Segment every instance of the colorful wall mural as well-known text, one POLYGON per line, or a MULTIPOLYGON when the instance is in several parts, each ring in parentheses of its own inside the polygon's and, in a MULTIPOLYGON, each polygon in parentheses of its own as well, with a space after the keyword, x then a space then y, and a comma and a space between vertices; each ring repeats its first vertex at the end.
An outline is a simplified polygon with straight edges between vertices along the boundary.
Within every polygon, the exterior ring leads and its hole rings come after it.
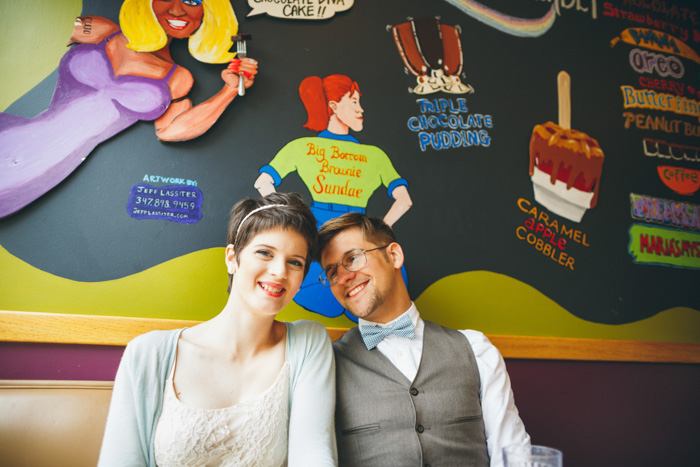
POLYGON ((192 139, 206 132, 239 93, 252 85, 257 69, 257 63, 249 58, 239 59, 231 50, 238 27, 236 17, 228 0, 210 0, 204 5, 201 0, 170 1, 125 0, 120 10, 119 24, 101 16, 81 16, 76 18, 68 44, 70 48, 61 59, 55 91, 47 109, 30 119, 10 113, 0 113, 0 200, 0 218, 13 214, 41 196, 61 182, 81 164, 98 144, 123 131, 139 120, 155 121, 155 134, 161 141, 182 141, 192 139), (200 62, 229 64, 222 71, 223 88, 202 104, 194 105, 188 96, 193 84, 192 75, 187 69, 174 63, 170 54, 170 45, 173 39, 187 39, 191 54, 200 62))
MULTIPOLYGON (((255 182, 255 188, 264 196, 274 191, 290 173, 296 172, 306 186, 313 200, 310 207, 317 221, 318 229, 325 222, 348 212, 366 212, 367 205, 374 192, 383 185, 387 193, 394 201, 386 214, 373 214, 382 217, 388 225, 392 226, 412 207, 407 181, 398 174, 387 154, 377 147, 361 144, 349 131, 360 132, 364 126, 364 111, 360 103, 361 93, 358 83, 345 75, 333 74, 323 78, 312 76, 304 78, 299 87, 299 94, 309 116, 303 127, 319 133, 314 137, 299 138, 285 145, 274 157, 271 162, 260 169, 260 175, 255 182)), ((320 264, 314 261, 294 301, 309 311, 331 317, 343 315, 354 321, 358 320, 340 305, 328 288, 322 285, 318 279, 322 271, 320 264)))
MULTIPOLYGON (((20 64, 29 48, 34 62, 51 63, 42 69, 20 65, 2 73, 4 107, 0 120, 1 198, 26 197, 21 207, 10 207, 0 220, 0 309, 11 310, 206 320, 218 311, 225 300, 227 276, 222 260, 228 209, 239 199, 276 190, 299 191, 322 219, 321 210, 361 209, 390 221, 406 253, 408 289, 425 317, 454 328, 475 328, 487 333, 700 343, 700 194, 700 10, 691 2, 512 0, 461 0, 314 1, 294 10, 292 2, 230 1, 238 24, 229 34, 250 34, 248 67, 227 68, 236 46, 229 40, 223 64, 210 63, 193 57, 185 33, 167 43, 167 57, 154 78, 166 78, 174 63, 191 76, 185 90, 168 84, 159 102, 162 112, 197 109, 248 71, 246 95, 229 99, 203 130, 185 137, 159 138, 155 112, 96 139, 62 173, 51 164, 112 111, 127 108, 132 91, 116 100, 104 93, 87 94, 84 84, 66 88, 66 73, 96 73, 107 64, 65 68, 81 46, 66 47, 78 15, 80 34, 101 24, 114 25, 104 38, 119 31, 121 3, 106 0, 58 1, 48 11, 23 4, 24 14, 40 24, 67 23, 27 37, 25 24, 3 22, 3 41, 14 52, 2 58, 20 64), (307 97, 319 97, 319 82, 330 76, 343 76, 356 86, 324 100, 323 126, 310 125, 307 97), (31 170, 53 181, 40 195, 19 187, 12 168, 25 152, 48 162, 31 170), (30 151, 17 152, 13 142, 20 125, 42 120, 43 130, 27 129, 19 143, 35 145, 30 151), (84 102, 69 125, 61 126, 50 112, 68 110, 76 99, 84 102)), ((325 304, 309 281, 309 299, 300 298, 281 313, 280 319, 313 319, 337 328, 355 325, 342 310, 325 304)), ((207 9, 208 0, 176 3, 207 9)))

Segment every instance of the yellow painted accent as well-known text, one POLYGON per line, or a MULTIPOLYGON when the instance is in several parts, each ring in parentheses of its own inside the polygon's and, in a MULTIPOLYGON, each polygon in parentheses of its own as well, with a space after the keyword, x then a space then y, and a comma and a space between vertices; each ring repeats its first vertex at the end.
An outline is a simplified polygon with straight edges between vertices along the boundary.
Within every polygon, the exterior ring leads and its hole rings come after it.
POLYGON ((472 271, 448 276, 431 285, 416 301, 421 314, 425 318, 455 329, 476 329, 488 334, 603 339, 688 343, 700 343, 700 311, 680 306, 662 311, 654 316, 637 322, 617 325, 598 324, 578 318, 548 297, 532 287, 508 276, 486 271, 472 271))
MULTIPOLYGON (((171 260, 131 276, 104 282, 78 282, 59 277, 39 270, 12 255, 0 246, 0 309, 21 311, 170 319, 203 320, 211 318, 222 309, 226 301, 227 274, 225 269, 223 248, 206 249, 171 260)), ((431 286, 415 301, 423 317, 455 329, 476 329, 488 334, 687 343, 700 343, 700 314, 697 310, 681 307, 665 310, 650 318, 632 323, 617 325, 599 324, 580 319, 534 288, 508 276, 486 271, 474 271, 444 277, 431 286)), ((293 302, 277 315, 280 320, 310 319, 318 321, 328 327, 345 328, 355 326, 347 317, 328 318, 305 310, 293 302)))
POLYGON ((223 248, 213 248, 191 253, 130 276, 113 280, 98 282, 79 282, 59 277, 35 268, 12 255, 0 246, 0 309, 10 310, 132 317, 196 320, 209 320, 224 308, 227 298, 227 276, 223 248))
POLYGON ((327 327, 334 328, 348 328, 353 327, 357 324, 343 315, 343 316, 332 318, 323 316, 319 314, 311 312, 298 305, 292 301, 277 315, 277 319, 283 321, 293 321, 303 319, 317 321, 327 327))
MULTIPOLYGON (((213 248, 196 252, 171 260, 139 273, 119 279, 100 282, 82 282, 66 279, 37 269, 16 257, 0 246, 0 309, 9 310, 75 314, 191 320, 203 321, 211 318, 223 309, 228 296, 226 292, 228 277, 224 261, 224 248, 213 248)), ((344 328, 352 327, 354 323, 346 317, 328 318, 306 310, 292 301, 287 307, 278 314, 278 319, 288 321, 303 319, 316 320, 329 327, 344 328)))
POLYGON ((75 18, 81 14, 82 0, 24 0, 22 1, 0 1, 0 81, 2 88, 0 95, 0 111, 4 111, 11 104, 34 87, 56 69, 61 58, 67 50, 66 46, 72 33, 75 18))

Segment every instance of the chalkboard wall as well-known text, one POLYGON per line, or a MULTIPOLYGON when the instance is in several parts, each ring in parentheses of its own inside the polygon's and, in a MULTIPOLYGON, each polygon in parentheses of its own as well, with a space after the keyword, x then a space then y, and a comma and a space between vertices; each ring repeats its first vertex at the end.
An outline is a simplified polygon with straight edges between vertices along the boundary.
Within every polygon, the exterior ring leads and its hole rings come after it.
MULTIPOLYGON (((307 116, 298 94, 299 83, 307 76, 348 75, 360 85, 365 128, 352 136, 385 152, 408 187, 413 206, 393 227, 405 251, 409 290, 425 316, 459 328, 480 325, 480 331, 536 334, 525 324, 514 330, 504 324, 513 319, 557 335, 557 327, 547 327, 546 307, 575 318, 580 330, 591 324, 624 325, 655 317, 657 330, 642 335, 643 339, 699 342, 700 196, 700 56, 700 14, 693 2, 634 0, 547 0, 482 0, 492 12, 477 16, 470 1, 358 0, 348 9, 322 20, 279 18, 265 14, 250 16, 248 1, 232 0, 241 31, 252 35, 247 54, 259 61, 260 73, 253 88, 233 102, 209 132, 189 142, 161 143, 154 135, 153 122, 140 122, 98 146, 75 172, 31 205, 0 221, 0 242, 6 271, 34 270, 72 282, 97 284, 116 283, 182 256, 224 246, 227 215, 232 204, 245 196, 259 196, 253 185, 261 170, 289 141, 317 134, 302 127, 307 116), (571 128, 598 142, 603 155, 602 171, 596 175, 597 202, 576 222, 536 200, 530 172, 530 142, 536 125, 559 122, 557 76, 562 70, 570 76, 571 128), (464 61, 460 81, 474 91, 455 95, 443 90, 424 95, 408 92, 419 83, 406 69, 390 27, 416 19, 438 17, 441 25, 457 27, 464 61), (131 191, 140 183, 158 187, 189 184, 201 192, 201 219, 189 223, 160 219, 137 219, 127 209, 131 191), (459 132, 467 126, 476 131, 468 142, 459 132), (530 29, 518 28, 517 18, 529 20, 530 29)), ((183 40, 172 44, 173 61, 189 69, 196 81, 189 97, 197 104, 221 88, 221 65, 202 64, 191 57, 183 40)), ((14 274, 2 289, 0 308, 27 311, 74 311, 30 304, 24 298, 53 285, 14 274)), ((158 316, 156 298, 172 288, 173 275, 156 274, 136 290, 136 309, 114 311, 115 315, 158 316)), ((46 109, 56 82, 55 72, 9 107, 6 112, 29 117, 46 109)), ((85 0, 82 13, 118 20, 119 1, 85 0)), ((205 268, 184 268, 176 279, 193 284, 203 274, 226 275, 215 254, 205 268)), ((393 201, 382 186, 369 199, 367 213, 383 217, 393 201)), ((171 308, 172 316, 201 318, 197 287, 191 287, 192 300, 171 308)), ((293 172, 276 189, 300 192, 311 203, 310 188, 293 172)), ((106 307, 98 298, 73 297, 93 304, 97 315, 106 307)), ((320 316, 297 307, 290 315, 313 320, 320 316)), ((352 325, 345 317, 326 324, 352 325)), ((569 326, 560 335, 577 335, 569 326)), ((219 310, 206 308, 205 317, 219 310)))

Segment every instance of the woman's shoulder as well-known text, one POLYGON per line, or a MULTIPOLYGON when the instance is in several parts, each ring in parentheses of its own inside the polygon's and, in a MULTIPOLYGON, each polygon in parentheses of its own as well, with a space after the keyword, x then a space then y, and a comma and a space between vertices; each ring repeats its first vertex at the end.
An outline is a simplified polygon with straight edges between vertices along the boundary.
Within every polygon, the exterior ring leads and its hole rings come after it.
POLYGON ((329 336, 325 327, 321 324, 315 321, 300 320, 292 322, 287 322, 288 336, 288 348, 293 356, 310 355, 321 355, 328 351, 332 352, 332 348, 329 336))
POLYGON ((317 321, 311 321, 303 319, 295 321, 286 321, 287 327, 291 336, 298 338, 307 337, 329 336, 326 331, 326 327, 317 321))
POLYGON ((183 329, 177 329, 173 330, 159 330, 151 331, 136 337, 127 344, 127 349, 133 352, 142 349, 156 350, 159 349, 167 349, 176 343, 179 336, 183 329))
POLYGON ((326 327, 317 321, 310 321, 305 319, 301 319, 296 321, 285 321, 290 333, 297 335, 315 334, 317 333, 326 332, 326 327))
POLYGON ((169 366, 176 351, 178 339, 182 329, 165 331, 160 330, 148 332, 135 338, 127 344, 121 361, 120 368, 123 366, 127 372, 140 372, 148 374, 156 374, 158 369, 163 365, 169 366))
POLYGON ((330 372, 334 374, 334 360, 332 347, 328 333, 325 327, 320 322, 301 320, 286 323, 288 331, 287 360, 291 363, 292 381, 298 380, 302 373, 307 372, 318 374, 330 372))

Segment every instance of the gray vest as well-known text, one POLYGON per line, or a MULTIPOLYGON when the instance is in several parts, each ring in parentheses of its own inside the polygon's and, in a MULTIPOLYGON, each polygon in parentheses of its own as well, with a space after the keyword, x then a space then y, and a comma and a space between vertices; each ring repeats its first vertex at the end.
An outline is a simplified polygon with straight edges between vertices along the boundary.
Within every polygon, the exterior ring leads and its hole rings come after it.
POLYGON ((425 321, 422 359, 415 380, 411 382, 377 349, 368 352, 363 342, 358 328, 353 328, 334 344, 337 377, 336 428, 340 465, 355 466, 391 466, 402 467, 428 465, 437 466, 489 466, 489 460, 479 394, 480 379, 473 351, 462 333, 425 321))

